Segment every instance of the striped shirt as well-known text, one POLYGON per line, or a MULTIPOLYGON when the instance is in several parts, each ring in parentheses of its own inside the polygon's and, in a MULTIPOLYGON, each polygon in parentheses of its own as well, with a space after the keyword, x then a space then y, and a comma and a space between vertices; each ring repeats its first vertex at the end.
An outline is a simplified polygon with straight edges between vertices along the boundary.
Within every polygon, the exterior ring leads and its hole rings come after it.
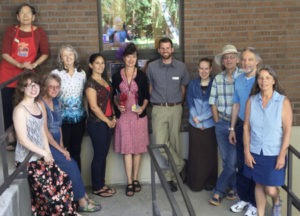
MULTIPOLYGON (((217 75, 216 76, 213 81, 210 95, 209 102, 210 105, 214 105, 217 107, 218 113, 220 118, 230 121, 231 119, 231 115, 233 102, 234 88, 234 81, 233 82, 229 82, 226 76, 226 71, 223 71, 217 75)), ((233 74, 233 80, 234 80, 240 75, 244 72, 241 69, 237 68, 236 69, 233 74)))

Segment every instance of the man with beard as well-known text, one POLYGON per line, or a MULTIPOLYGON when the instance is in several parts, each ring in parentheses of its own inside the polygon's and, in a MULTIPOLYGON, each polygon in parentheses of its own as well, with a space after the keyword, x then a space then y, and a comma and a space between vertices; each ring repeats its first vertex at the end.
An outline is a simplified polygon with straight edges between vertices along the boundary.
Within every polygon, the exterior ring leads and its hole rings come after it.
POLYGON ((244 215, 249 216, 256 215, 257 210, 255 206, 256 206, 254 193, 255 186, 255 182, 251 179, 246 178, 243 174, 243 169, 245 161, 244 157, 243 134, 243 126, 247 99, 248 99, 252 88, 255 82, 255 77, 257 69, 258 64, 262 61, 261 58, 255 49, 250 47, 246 47, 242 52, 242 56, 241 61, 242 67, 245 73, 237 78, 234 85, 235 89, 233 99, 232 113, 229 140, 231 144, 236 145, 237 155, 237 169, 238 167, 237 176, 237 192, 239 197, 239 201, 235 204, 230 207, 231 212, 239 212, 243 211, 247 206, 248 208, 244 215))
MULTIPOLYGON (((153 106, 152 115, 152 128, 154 140, 152 141, 156 144, 166 144, 168 147, 175 162, 178 172, 182 172, 184 165, 184 161, 181 156, 180 145, 180 136, 179 136, 181 121, 183 107, 182 106, 187 85, 189 81, 189 76, 185 64, 173 58, 174 50, 172 40, 168 38, 160 38, 158 46, 158 51, 161 57, 148 65, 147 74, 150 85, 150 93, 151 95, 150 100, 153 106)), ((170 189, 173 192, 177 191, 177 186, 175 182, 174 173, 170 170, 164 172, 167 181, 168 181, 170 189)), ((166 155, 162 152, 165 159, 166 155)))

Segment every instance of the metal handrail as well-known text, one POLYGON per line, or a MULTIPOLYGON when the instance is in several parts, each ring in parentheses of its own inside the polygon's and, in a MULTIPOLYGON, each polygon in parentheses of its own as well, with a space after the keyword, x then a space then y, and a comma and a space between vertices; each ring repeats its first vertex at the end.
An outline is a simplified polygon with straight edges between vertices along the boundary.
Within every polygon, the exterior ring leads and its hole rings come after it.
POLYGON ((178 172, 173 158, 170 152, 168 147, 164 144, 157 144, 155 145, 148 145, 148 150, 151 160, 151 177, 152 197, 152 201, 153 215, 156 216, 160 216, 160 213, 157 205, 156 198, 155 174, 155 170, 157 172, 158 176, 171 206, 173 213, 174 216, 181 216, 183 215, 175 198, 169 187, 164 174, 161 167, 160 166, 157 157, 161 156, 161 152, 159 151, 159 154, 155 154, 155 150, 159 150, 163 149, 167 156, 170 167, 167 167, 170 169, 174 172, 177 183, 183 197, 185 204, 190 216, 196 216, 194 209, 190 200, 183 186, 183 183, 181 177, 180 177, 178 172))
POLYGON ((292 181, 293 167, 293 163, 292 156, 295 155, 299 160, 300 158, 300 152, 296 150, 293 146, 290 145, 288 149, 288 159, 287 178, 287 184, 283 185, 282 188, 286 191, 287 195, 287 216, 292 216, 292 206, 294 206, 299 212, 300 210, 300 200, 298 196, 292 191, 292 181))

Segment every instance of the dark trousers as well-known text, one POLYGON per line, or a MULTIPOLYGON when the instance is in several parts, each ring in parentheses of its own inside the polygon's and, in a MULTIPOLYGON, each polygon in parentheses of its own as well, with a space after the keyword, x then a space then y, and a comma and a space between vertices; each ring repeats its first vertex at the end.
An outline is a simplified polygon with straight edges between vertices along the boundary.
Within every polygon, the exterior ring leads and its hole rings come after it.
POLYGON ((4 123, 5 130, 13 124, 12 116, 13 108, 13 97, 15 92, 15 88, 10 88, 6 87, 1 90, 2 98, 3 111, 4 123))
POLYGON ((102 121, 98 122, 88 121, 87 125, 87 129, 91 139, 93 147, 94 153, 92 162, 91 166, 92 188, 94 190, 100 190, 105 184, 106 161, 106 159, 109 149, 112 133, 112 129, 108 127, 106 123, 102 121))
POLYGON ((247 201, 245 202, 249 202, 254 206, 256 206, 255 197, 255 182, 251 179, 248 178, 243 175, 243 171, 245 162, 244 156, 243 135, 243 121, 239 119, 236 125, 235 130, 237 142, 236 146, 237 148, 237 166, 238 170, 237 175, 237 192, 239 196, 240 200, 247 201))
POLYGON ((81 122, 73 124, 69 124, 63 123, 62 126, 63 141, 64 145, 70 153, 71 157, 76 161, 80 170, 81 170, 81 157, 80 159, 81 147, 82 140, 85 130, 85 120, 82 120, 81 122))

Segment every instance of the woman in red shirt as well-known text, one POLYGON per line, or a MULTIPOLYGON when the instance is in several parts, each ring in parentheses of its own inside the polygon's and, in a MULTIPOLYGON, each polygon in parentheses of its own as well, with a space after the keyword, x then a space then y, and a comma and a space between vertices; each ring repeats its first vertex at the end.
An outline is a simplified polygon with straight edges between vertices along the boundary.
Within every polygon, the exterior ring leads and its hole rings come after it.
MULTIPOLYGON (((48 57, 49 52, 47 35, 42 28, 32 25, 35 19, 36 11, 34 7, 26 3, 19 6, 16 12, 18 22, 20 24, 7 27, 4 36, 2 44, 2 61, 0 64, 0 84, 1 84, 13 78, 24 70, 26 69, 33 70, 39 65, 43 63, 48 57)), ((2 98, 6 98, 3 101, 3 111, 5 130, 12 125, 12 99, 15 89, 17 80, 10 83, 4 88, 1 90, 2 98)), ((14 143, 14 133, 9 133, 8 139, 8 143, 14 143)))

